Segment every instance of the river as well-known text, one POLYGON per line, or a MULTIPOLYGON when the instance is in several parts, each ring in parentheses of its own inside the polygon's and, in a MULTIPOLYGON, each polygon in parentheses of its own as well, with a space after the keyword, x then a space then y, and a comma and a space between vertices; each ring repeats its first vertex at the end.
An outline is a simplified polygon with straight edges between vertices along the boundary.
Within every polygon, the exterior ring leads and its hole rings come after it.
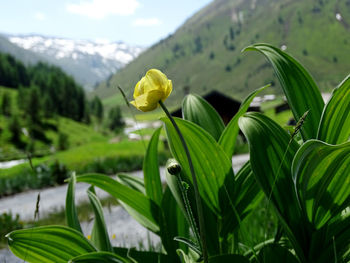
MULTIPOLYGON (((65 198, 67 189, 66 185, 50 188, 37 190, 33 190, 0 199, 0 214, 6 212, 12 212, 12 214, 19 214, 22 220, 28 220, 33 219, 38 193, 40 193, 40 200, 39 213, 40 217, 45 217, 50 213, 64 208, 65 204, 65 198)), ((146 249, 150 244, 149 243, 155 244, 159 243, 159 238, 155 235, 147 230, 139 224, 120 206, 113 206, 110 208, 104 208, 104 212, 106 223, 111 240, 113 246, 134 247, 139 247, 141 242, 146 249)), ((86 202, 88 199, 86 191, 90 185, 82 183, 77 183, 75 193, 76 203, 86 202)), ((23 262, 23 260, 19 260, 15 257, 5 248, 0 251, 0 262, 10 262, 12 263, 23 262)), ((235 156, 232 161, 235 172, 249 159, 249 154, 235 156)), ((91 234, 92 222, 84 222, 82 226, 84 234, 86 235, 91 234)), ((106 198, 109 194, 97 188, 96 189, 97 195, 101 198, 106 198)), ((129 174, 136 176, 143 177, 142 171, 137 171, 129 174)), ((161 175, 163 182, 165 170, 163 166, 161 169, 161 175)))

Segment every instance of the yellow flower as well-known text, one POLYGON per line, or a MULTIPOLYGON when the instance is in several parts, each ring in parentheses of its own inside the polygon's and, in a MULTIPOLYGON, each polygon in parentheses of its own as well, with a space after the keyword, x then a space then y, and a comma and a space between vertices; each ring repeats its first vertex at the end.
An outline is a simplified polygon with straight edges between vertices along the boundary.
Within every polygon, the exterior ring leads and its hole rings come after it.
POLYGON ((158 107, 158 103, 160 100, 163 101, 169 96, 172 90, 172 82, 168 79, 166 75, 160 71, 156 69, 150 69, 142 79, 136 84, 133 96, 134 100, 130 102, 133 105, 139 110, 144 112, 151 111, 158 107))

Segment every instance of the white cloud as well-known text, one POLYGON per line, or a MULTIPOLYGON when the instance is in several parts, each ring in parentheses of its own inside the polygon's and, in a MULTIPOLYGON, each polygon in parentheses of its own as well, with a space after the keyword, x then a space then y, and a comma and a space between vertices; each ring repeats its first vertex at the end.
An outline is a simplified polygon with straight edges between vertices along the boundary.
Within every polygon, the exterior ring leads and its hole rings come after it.
POLYGON ((162 22, 157 18, 141 18, 133 21, 132 25, 135 26, 145 27, 154 26, 160 25, 162 22))
POLYGON ((70 3, 66 5, 66 10, 71 13, 86 16, 90 18, 97 19, 102 19, 108 16, 112 15, 116 15, 125 16, 133 14, 140 4, 137 0, 93 0, 88 1, 84 0, 86 1, 81 1, 77 4, 70 3))
POLYGON ((44 13, 40 12, 36 12, 34 15, 34 18, 37 20, 42 21, 46 19, 46 17, 44 13))

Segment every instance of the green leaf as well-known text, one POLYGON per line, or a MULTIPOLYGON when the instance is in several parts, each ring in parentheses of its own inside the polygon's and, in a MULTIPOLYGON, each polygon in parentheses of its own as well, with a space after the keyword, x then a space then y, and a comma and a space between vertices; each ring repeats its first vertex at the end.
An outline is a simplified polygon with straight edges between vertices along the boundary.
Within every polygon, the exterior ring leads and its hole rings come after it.
POLYGON ((189 94, 184 98, 182 107, 183 117, 184 119, 195 123, 200 126, 210 134, 217 140, 220 138, 221 134, 225 127, 223 121, 220 116, 214 108, 205 100, 199 96, 194 94, 189 94))
POLYGON ((94 253, 90 253, 78 256, 70 260, 69 263, 118 263, 131 263, 131 261, 116 254, 108 252, 92 252, 94 253))
POLYGON ((176 252, 178 248, 186 248, 173 239, 177 236, 184 236, 189 237, 189 227, 184 216, 171 193, 170 189, 166 187, 163 197, 161 205, 161 210, 162 208, 163 215, 160 226, 160 235, 162 243, 167 253, 172 260, 170 262, 178 262, 178 258, 176 252))
POLYGON ((305 143, 298 151, 294 159, 292 167, 292 173, 296 183, 296 187, 301 205, 307 216, 309 221, 313 223, 315 228, 319 229, 350 205, 350 188, 348 185, 350 182, 350 142, 338 145, 329 145, 323 142, 316 140, 312 140, 305 143))
POLYGON ((200 248, 198 244, 195 243, 191 240, 190 239, 178 236, 179 237, 175 237, 174 240, 175 240, 182 243, 187 245, 190 248, 196 253, 200 256, 202 256, 201 248, 200 248))
MULTIPOLYGON (((77 182, 83 182, 91 184, 98 187, 107 192, 133 209, 140 215, 143 217, 136 218, 141 221, 143 225, 153 232, 159 232, 158 220, 159 222, 159 207, 149 198, 138 191, 128 187, 120 183, 105 175, 97 174, 85 174, 77 177, 77 182)), ((131 216, 135 216, 132 213, 131 216)))
POLYGON ((163 193, 162 190, 162 186, 160 176, 158 161, 158 147, 159 135, 162 128, 158 128, 154 133, 148 145, 146 153, 143 164, 144 180, 145 187, 147 195, 149 198, 159 205, 160 205, 162 198, 163 193))
MULTIPOLYGON (((206 203, 209 208, 215 213, 222 213, 222 202, 223 200, 219 194, 222 192, 226 177, 233 177, 232 163, 225 153, 212 136, 196 124, 182 119, 174 118, 181 131, 188 146, 192 159, 195 172, 197 177, 200 195, 206 203)), ((168 118, 160 119, 164 122, 168 139, 172 154, 181 165, 186 180, 192 182, 192 178, 187 158, 181 142, 175 129, 168 118)), ((223 202, 225 206, 228 202, 223 202)))
POLYGON ((299 262, 297 258, 287 249, 283 247, 278 244, 274 243, 275 244, 270 244, 265 246, 259 251, 258 258, 257 260, 253 260, 252 262, 265 263, 280 263, 282 258, 284 263, 297 263, 299 262))
POLYGON ((75 190, 76 178, 75 173, 72 173, 71 177, 68 183, 67 193, 66 198, 66 208, 65 206, 66 214, 66 221, 68 226, 82 233, 82 232, 79 220, 77 214, 77 210, 75 204, 75 190))
POLYGON ((293 218, 299 214, 298 203, 294 188, 294 183, 291 176, 290 171, 293 158, 298 149, 298 145, 294 140, 290 140, 290 136, 279 125, 269 118, 259 113, 246 113, 239 121, 239 125, 248 141, 250 150, 250 164, 258 182, 267 196, 274 204, 282 215, 289 216, 293 218))
POLYGON ((268 200, 272 202, 276 209, 286 232, 294 247, 298 256, 304 257, 303 248, 307 246, 308 242, 304 235, 306 224, 301 220, 302 216, 294 186, 294 182, 291 175, 291 167, 293 158, 298 149, 299 145, 275 122, 269 118, 259 113, 246 113, 239 121, 239 126, 248 140, 250 151, 250 161, 256 180, 264 192, 268 200))
POLYGON ((231 120, 223 131, 219 140, 220 145, 228 156, 228 157, 232 157, 234 153, 234 150, 237 139, 237 136, 239 132, 238 119, 248 110, 249 106, 255 97, 257 95, 263 90, 267 87, 271 86, 270 85, 266 85, 266 86, 256 90, 246 97, 244 101, 242 103, 239 110, 231 120))
MULTIPOLYGON (((238 172, 235 177, 234 190, 229 192, 232 202, 231 208, 230 210, 234 213, 227 213, 223 218, 221 233, 231 233, 236 230, 238 230, 241 223, 246 216, 255 209, 262 199, 264 195, 257 183, 251 168, 249 160, 238 172)), ((241 229, 242 235, 244 235, 242 227, 241 229)))
POLYGON ((165 263, 169 262, 169 256, 161 253, 145 251, 138 251, 134 249, 122 248, 118 247, 114 247, 114 252, 122 257, 127 258, 129 258, 137 262, 144 263, 165 263))
MULTIPOLYGON (((327 230, 327 234, 324 240, 326 244, 324 248, 322 248, 322 252, 318 254, 320 259, 332 259, 328 261, 329 262, 334 259, 335 255, 334 254, 334 246, 336 247, 337 257, 339 259, 344 258, 343 262, 349 262, 350 259, 344 259, 350 256, 350 209, 348 208, 340 214, 337 218, 332 219, 328 226, 327 230)), ((326 263, 327 261, 323 261, 326 263)))
POLYGON ((218 263, 227 262, 244 263, 249 263, 249 262, 248 258, 244 257, 244 256, 236 254, 225 254, 223 255, 218 255, 209 257, 209 263, 218 263))
POLYGON ((247 216, 251 211, 255 209, 262 199, 263 198, 263 194, 259 186, 256 182, 251 166, 250 161, 248 161, 238 172, 235 177, 235 191, 234 196, 235 196, 234 200, 236 209, 240 216, 242 221, 246 215, 247 216))
POLYGON ((79 232, 71 228, 60 226, 46 226, 20 230, 13 231, 7 235, 9 247, 13 254, 27 262, 62 263, 69 261, 73 257, 91 252, 95 252, 96 250, 92 244, 79 232))
POLYGON ((113 250, 108 234, 103 213, 103 209, 101 204, 98 198, 95 194, 93 188, 94 187, 90 187, 93 189, 87 191, 88 196, 94 212, 95 218, 91 236, 91 240, 98 250, 112 252, 113 250))
POLYGON ((317 137, 317 130, 321 116, 324 104, 321 94, 315 83, 309 73, 293 58, 279 49, 267 44, 255 44, 244 49, 244 51, 251 50, 259 51, 261 53, 267 58, 272 65, 293 113, 295 119, 298 120, 302 117, 305 112, 310 111, 301 131, 304 141, 317 137))
POLYGON ((348 141, 350 137, 350 75, 348 75, 338 87, 333 91, 332 96, 328 103, 326 105, 323 112, 319 126, 317 138, 320 140, 330 144, 339 144, 348 141))
POLYGON ((142 193, 146 196, 146 192, 143 179, 136 176, 134 176, 127 174, 117 174, 116 180, 122 184, 142 193))

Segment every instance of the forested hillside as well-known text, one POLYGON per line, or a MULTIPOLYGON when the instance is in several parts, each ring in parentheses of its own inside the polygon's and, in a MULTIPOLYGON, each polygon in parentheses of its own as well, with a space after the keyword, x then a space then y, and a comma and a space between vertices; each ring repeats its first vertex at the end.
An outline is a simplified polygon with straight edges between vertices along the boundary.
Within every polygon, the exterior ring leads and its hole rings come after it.
POLYGON ((299 60, 311 73, 322 91, 329 91, 337 85, 349 72, 350 50, 350 0, 314 0, 310 1, 294 0, 215 0, 197 13, 187 21, 173 34, 154 45, 101 86, 95 93, 104 99, 104 105, 112 105, 116 103, 123 103, 115 86, 121 85, 131 100, 134 85, 149 68, 158 68, 165 72, 169 78, 173 80, 174 91, 167 104, 178 105, 186 91, 202 94, 214 89, 219 90, 228 95, 238 98, 242 98, 255 89, 271 82, 272 86, 267 92, 282 92, 278 87, 278 83, 269 64, 260 54, 248 52, 241 53, 242 49, 250 44, 265 42, 281 48, 299 60))
MULTIPOLYGON (((91 101, 87 100, 85 93, 81 86, 76 83, 74 79, 63 72, 60 68, 40 62, 32 66, 25 66, 22 62, 7 54, 0 54, 0 159, 24 158, 26 152, 36 155, 45 155, 57 150, 64 150, 72 146, 76 146, 93 138, 101 138, 101 134, 95 131, 93 127, 87 127, 92 122, 98 127, 103 125, 104 112, 102 104, 99 98, 95 97, 91 101)), ((122 127, 120 111, 118 116, 115 115, 108 119, 108 123, 112 120, 117 123, 118 127, 111 130, 122 127)))

